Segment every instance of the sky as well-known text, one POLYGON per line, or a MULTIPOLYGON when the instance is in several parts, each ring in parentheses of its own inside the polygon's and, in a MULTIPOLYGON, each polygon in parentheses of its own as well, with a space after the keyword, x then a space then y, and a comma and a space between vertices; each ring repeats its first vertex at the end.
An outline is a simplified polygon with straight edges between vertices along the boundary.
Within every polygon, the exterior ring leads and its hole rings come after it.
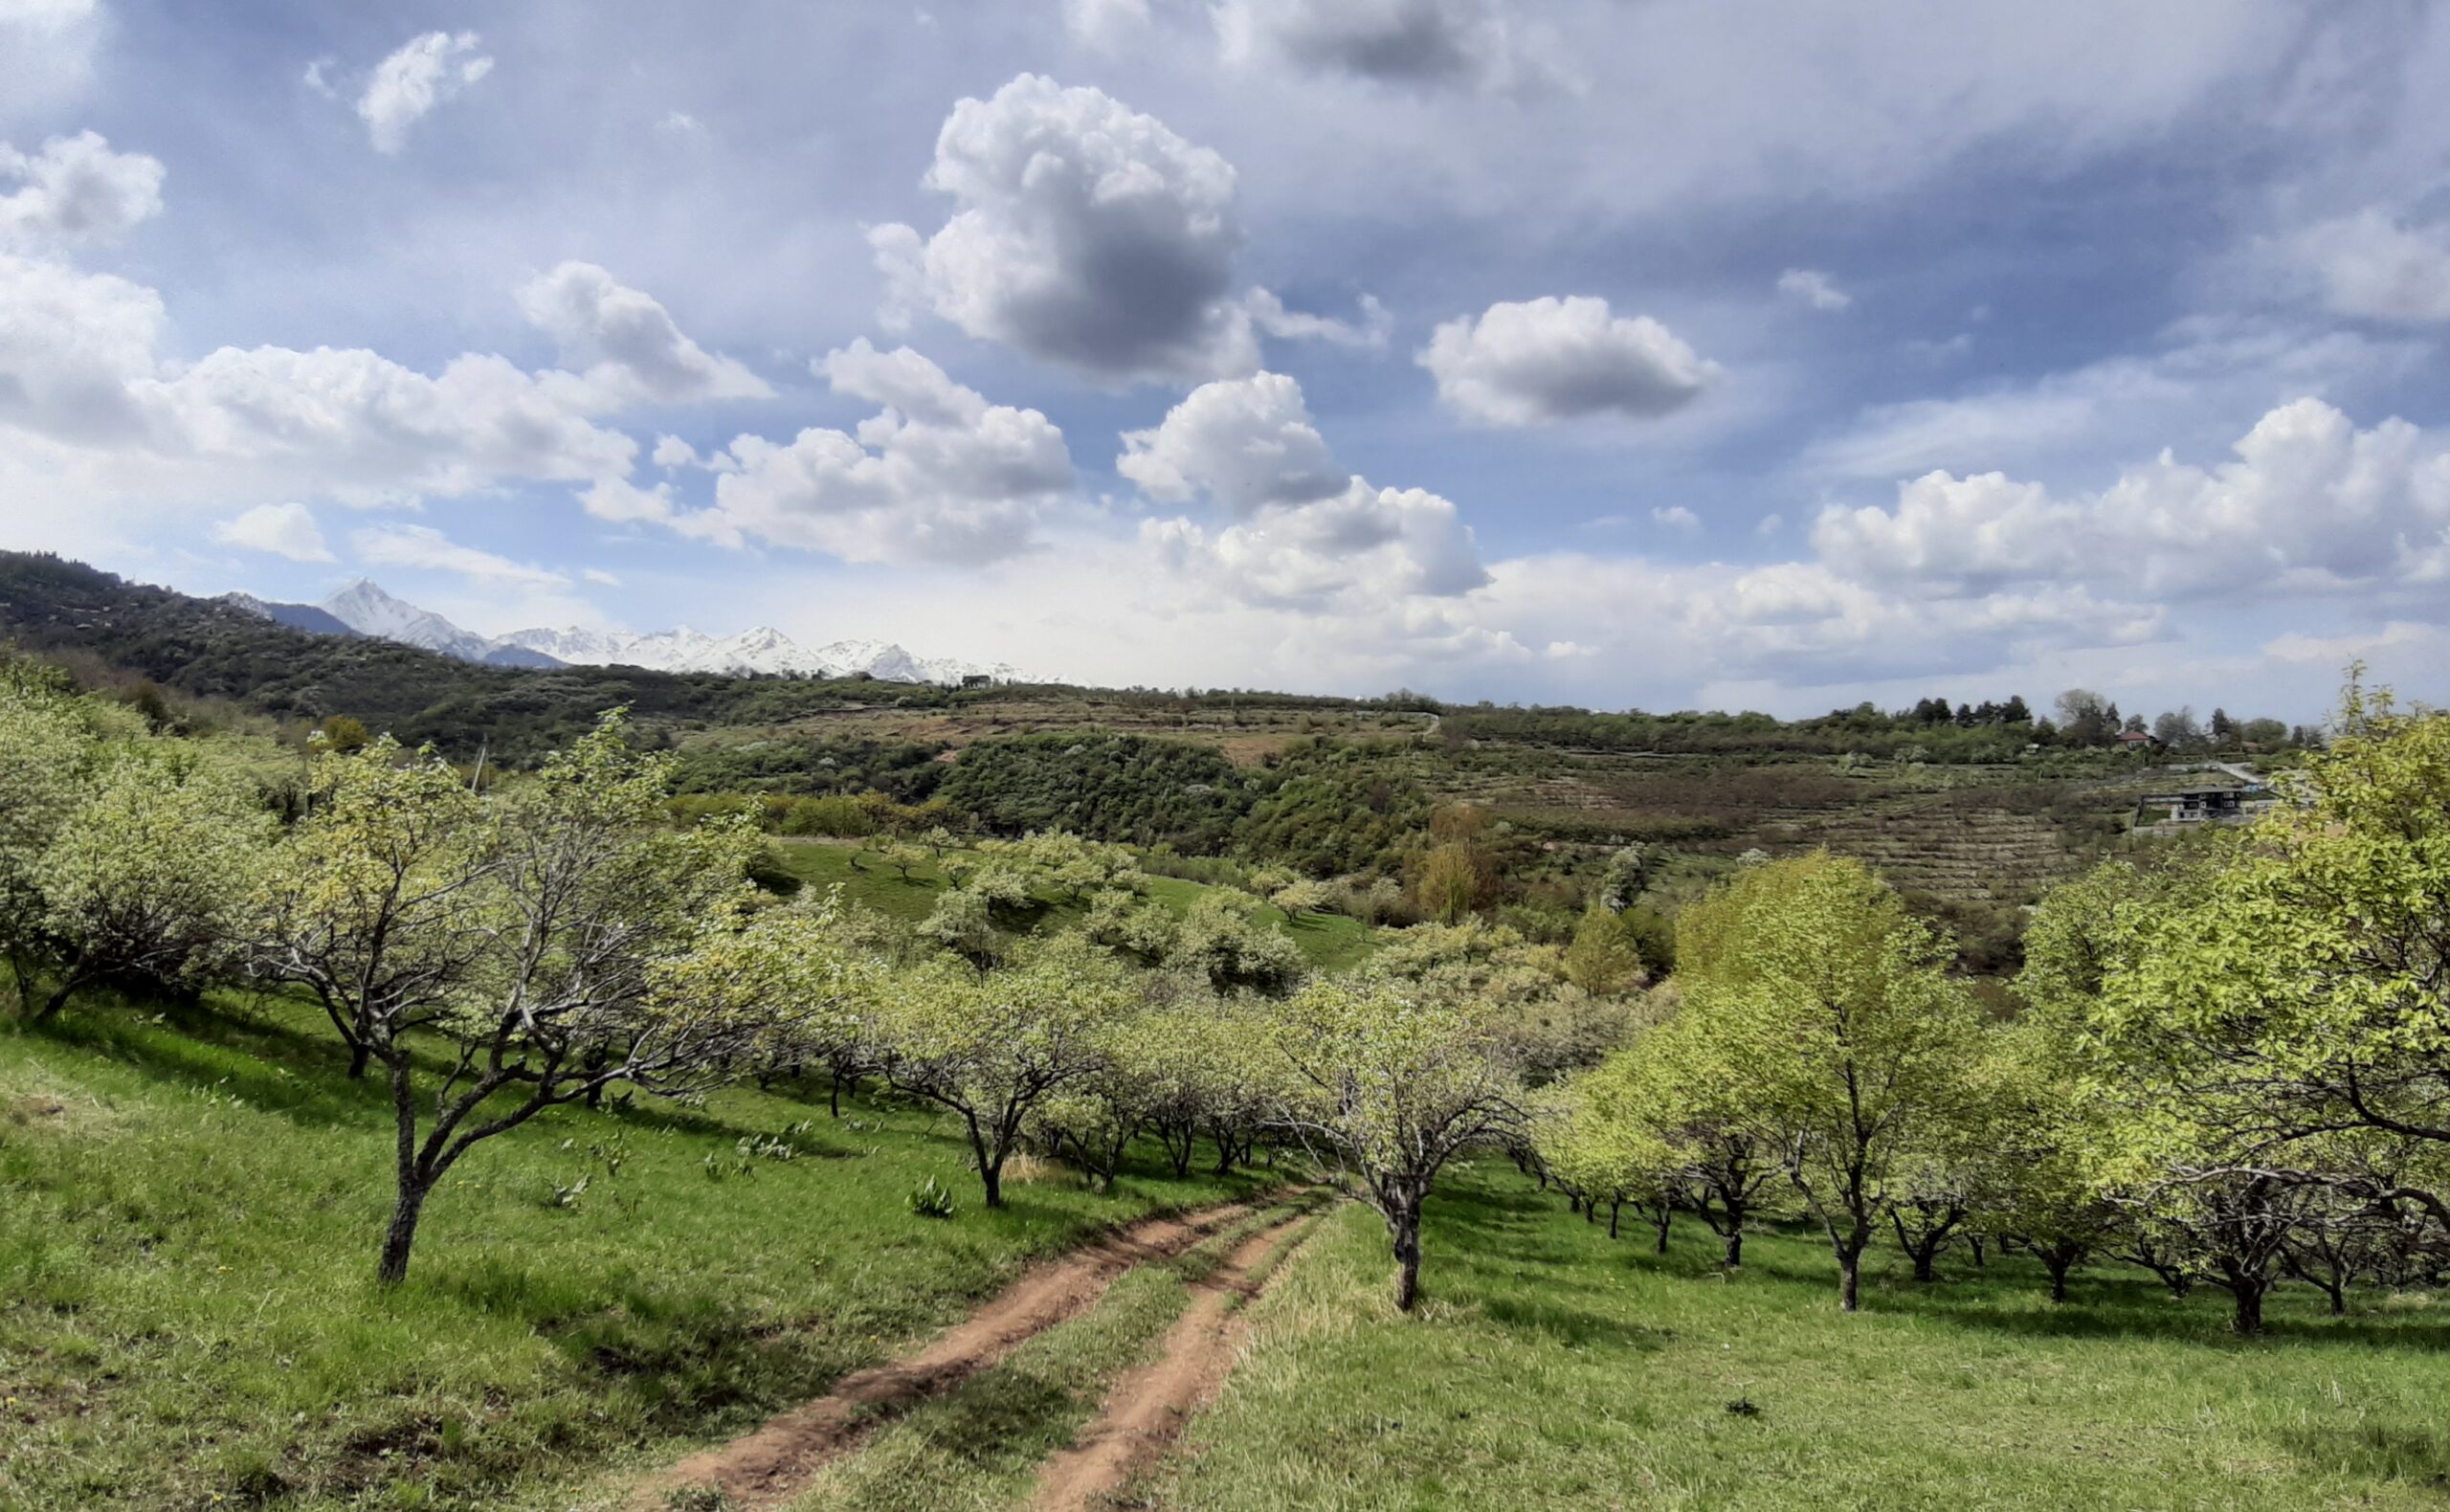
POLYGON ((2417 700, 2450 695, 2450 5, 2084 0, 2041 6, 1931 0, 978 0, 966 4, 493 0, 486 4, 0 0, 0 547, 52 549, 178 589, 312 601, 360 574, 484 634, 540 626, 871 637, 1076 681, 1798 713, 2096 687, 2128 707, 2318 718, 2353 659, 2417 700))

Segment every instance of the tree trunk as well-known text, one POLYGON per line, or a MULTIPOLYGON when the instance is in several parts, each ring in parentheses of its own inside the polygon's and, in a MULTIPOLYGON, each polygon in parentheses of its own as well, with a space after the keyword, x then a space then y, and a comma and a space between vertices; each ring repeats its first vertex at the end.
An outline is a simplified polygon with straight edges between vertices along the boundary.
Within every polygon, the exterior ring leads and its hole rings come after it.
POLYGON ((1418 1298, 1420 1258, 1419 1212, 1414 1205, 1390 1218, 1396 1273, 1394 1279, 1394 1301, 1398 1311, 1408 1314, 1414 1310, 1418 1298))
POLYGON ((2072 1261, 2060 1252, 2055 1250, 2042 1253, 2041 1257, 2050 1277, 2049 1299, 2054 1303, 2064 1303, 2067 1299, 2067 1280, 2072 1261))
POLYGON ((73 975, 64 978, 56 989, 46 997, 42 1004, 33 1014, 33 1021, 40 1022, 50 1019, 58 1013, 79 984, 79 979, 73 975))
POLYGON ((1730 1230, 1724 1237, 1724 1269, 1740 1269, 1742 1262, 1743 1232, 1739 1226, 1730 1230))
POLYGON ((1609 1236, 1612 1241, 1616 1239, 1619 1235, 1620 1202, 1612 1202, 1609 1229, 1609 1236))
POLYGON ((2263 1301, 2265 1285, 2253 1279, 2242 1279, 2230 1286, 2235 1301, 2232 1331, 2242 1337, 2258 1337, 2263 1330, 2263 1301))
POLYGON ((1841 1253, 1838 1257, 1840 1271, 1839 1291, 1839 1303, 1841 1311, 1851 1313, 1858 1311, 1860 1306, 1860 1255, 1841 1253))
POLYGON ((1004 1206, 1001 1189, 1001 1161, 982 1166, 981 1173, 985 1193, 985 1206, 991 1209, 999 1209, 1004 1206))
POLYGON ((351 1057, 347 1075, 350 1079, 363 1079, 367 1074, 370 1060, 370 1048, 360 1040, 351 1045, 351 1057))
POLYGON ((830 1115, 837 1121, 840 1117, 840 1098, 842 1086, 842 1078, 838 1070, 830 1073, 829 1104, 830 1115))
POLYGON ((1976 1270, 1986 1269, 1986 1241, 1980 1234, 1968 1235, 1968 1239, 1976 1270))
POLYGON ((1914 1279, 1918 1282, 1932 1282, 1935 1279, 1935 1256, 1931 1247, 1923 1247, 1912 1251, 1914 1279))
POLYGON ((378 1265, 377 1282, 388 1287, 400 1285, 407 1277, 412 1245, 423 1204, 431 1189, 424 1179, 403 1171, 393 1212, 387 1230, 378 1265))

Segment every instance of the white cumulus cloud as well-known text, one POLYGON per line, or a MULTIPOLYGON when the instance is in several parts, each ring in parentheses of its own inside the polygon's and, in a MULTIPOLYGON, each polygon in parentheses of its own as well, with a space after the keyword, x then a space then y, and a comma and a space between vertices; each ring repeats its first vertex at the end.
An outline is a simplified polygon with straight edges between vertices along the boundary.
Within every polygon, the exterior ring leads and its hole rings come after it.
POLYGON ((104 137, 88 129, 74 137, 54 137, 31 156, 0 142, 0 185, 14 180, 20 187, 0 197, 0 244, 26 245, 104 243, 118 240, 162 210, 163 165, 149 154, 114 152, 104 137))
POLYGON ((481 39, 473 31, 453 33, 437 31, 416 36, 376 65, 356 103, 357 114, 367 123, 374 149, 390 155, 402 149, 410 128, 438 105, 482 79, 494 67, 494 58, 479 51, 481 39))
POLYGON ((573 259, 524 284, 516 295, 526 319, 558 342, 563 361, 603 390, 610 403, 681 403, 771 397, 771 389, 737 360, 709 354, 680 330, 663 305, 643 292, 622 285, 600 266, 573 259))
POLYGON ((1853 297, 1838 286, 1827 273, 1813 269, 1790 268, 1782 273, 1774 285, 1781 296, 1818 311, 1833 312, 1847 309, 1853 302, 1853 297))
POLYGON ((1436 377, 1441 399, 1466 418, 1499 426, 1527 426, 1590 415, 1658 416, 1687 405, 1719 378, 1723 370, 1650 316, 1615 316, 1606 299, 1547 297, 1527 301, 1494 303, 1479 317, 1464 316, 1440 323, 1416 360, 1436 377))
POLYGON ((561 573, 514 562, 501 556, 453 542, 439 530, 424 525, 396 525, 360 529, 353 533, 350 542, 358 557, 366 564, 455 573, 482 583, 525 588, 567 586, 568 579, 561 573))
POLYGON ((1314 424, 1299 383, 1283 374, 1266 373, 1203 385, 1172 409, 1157 428, 1125 434, 1116 469, 1155 501, 1179 504, 1206 500, 1233 522, 1214 533, 1191 519, 1148 522, 1144 538, 1176 572, 1257 603, 1319 606, 1341 598, 1463 594, 1487 581, 1473 536, 1451 501, 1423 490, 1381 488, 1341 467, 1314 424))
POLYGON ((259 504, 213 526, 212 539, 222 544, 278 555, 298 562, 329 562, 334 559, 311 511, 301 502, 259 504))
POLYGON ((1243 379, 1218 381, 1202 386, 1173 408, 1156 429, 1125 433, 1116 470, 1154 500, 1183 504, 1204 495, 1234 517, 1246 518, 1268 506, 1311 503, 1345 492, 1352 477, 1338 464, 1311 418, 1300 384, 1286 375, 1264 372, 1243 379))
POLYGON ((650 490, 601 481, 587 497, 588 509, 603 518, 656 520, 689 534, 736 545, 749 539, 825 552, 848 561, 979 563, 1015 554, 1030 547, 1040 509, 1074 486, 1074 470, 1060 431, 1038 411, 993 405, 913 350, 880 351, 863 339, 811 365, 835 390, 883 407, 851 432, 810 427, 786 443, 746 434, 702 464, 718 473, 712 509, 676 510, 668 483, 650 490))

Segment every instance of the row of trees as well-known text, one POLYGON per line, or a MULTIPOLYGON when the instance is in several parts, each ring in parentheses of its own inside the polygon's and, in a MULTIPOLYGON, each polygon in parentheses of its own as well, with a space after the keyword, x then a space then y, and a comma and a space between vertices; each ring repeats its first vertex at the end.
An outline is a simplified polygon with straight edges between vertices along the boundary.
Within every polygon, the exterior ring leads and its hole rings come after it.
POLYGON ((2350 691, 2333 745, 2289 783, 2291 802, 2253 829, 2149 867, 2118 860, 2048 895, 2032 923, 2014 1017, 1989 1017, 1949 971, 1947 944, 1860 864, 1821 854, 1745 869, 1679 919, 1676 1010, 1594 1068, 1545 1090, 1519 1156, 1592 1217, 1630 1207, 1660 1226, 1688 1212, 1723 1236, 1735 1266, 1747 1225, 1768 1212, 1800 1212, 1830 1243, 1842 1308, 1858 1306, 1861 1257, 1875 1240, 1891 1239, 1926 1281, 1944 1250, 1996 1241, 2031 1252, 2062 1300, 2070 1272, 2099 1257, 2145 1265, 2180 1292, 2199 1281, 2229 1292, 2238 1331, 2260 1331, 2265 1295, 2284 1276, 2320 1287, 2336 1311, 2358 1279, 2393 1283, 2450 1269, 2450 721, 2350 691))
POLYGON ((1034 1144, 1109 1185, 1133 1140, 1151 1137, 1183 1172, 1205 1139, 1223 1170, 1274 1147, 1307 1149, 1386 1213, 1405 1306, 1417 1292, 1421 1203, 1451 1155, 1512 1123, 1524 1060, 1579 1054, 1557 1026, 1593 1016, 1554 963, 1477 923, 1418 941, 1389 974, 1303 982, 1269 965, 1270 997, 1237 989, 1258 933, 1242 894, 1214 891, 1179 921, 1143 896, 1127 852, 1057 834, 947 855, 962 899, 1005 902, 1053 894, 1089 905, 1089 927, 1053 937, 1005 935, 982 951, 942 926, 903 931, 825 897, 778 901, 747 880, 759 839, 745 814, 671 824, 669 759, 632 750, 617 714, 532 771, 479 789, 438 758, 380 739, 321 745, 302 767, 277 748, 155 736, 140 720, 19 663, 0 682, 0 936, 25 1012, 47 1017, 97 981, 145 992, 247 980, 293 991, 318 1005, 355 1074, 383 1079, 392 1113, 394 1196, 376 1268, 385 1284, 406 1278, 422 1212, 444 1177, 479 1144, 618 1085, 691 1100, 737 1079, 820 1071, 835 1087, 869 1076, 958 1120, 991 1207, 1013 1153, 1034 1144))

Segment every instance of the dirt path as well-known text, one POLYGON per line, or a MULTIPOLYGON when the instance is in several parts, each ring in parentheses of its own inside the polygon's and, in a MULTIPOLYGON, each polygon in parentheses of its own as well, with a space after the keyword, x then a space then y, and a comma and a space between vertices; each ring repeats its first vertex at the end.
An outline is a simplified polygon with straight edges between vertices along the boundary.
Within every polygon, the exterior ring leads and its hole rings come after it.
POLYGON ((1158 1360, 1117 1380, 1097 1420, 1084 1429, 1072 1445, 1050 1457, 1043 1465, 1029 1512, 1089 1512, 1111 1505, 1111 1498, 1176 1438, 1193 1412, 1213 1397, 1233 1367, 1248 1328, 1247 1313, 1236 1303, 1256 1297, 1265 1281, 1257 1278, 1281 1240, 1311 1217, 1305 1213, 1243 1237, 1217 1270, 1196 1284, 1196 1296, 1166 1336, 1158 1360))
POLYGON ((1143 1263, 1170 1256, 1256 1212, 1259 1203, 1238 1202, 1192 1212, 1144 1220, 1036 1267, 956 1326, 914 1354, 848 1375, 827 1395, 781 1414, 740 1439, 692 1456, 640 1486, 629 1504, 641 1511, 667 1507, 667 1493, 681 1488, 715 1488, 725 1494, 727 1506, 748 1509, 777 1506, 801 1490, 818 1468, 852 1447, 882 1421, 990 1367, 1019 1344, 1085 1309, 1121 1275, 1143 1263))

